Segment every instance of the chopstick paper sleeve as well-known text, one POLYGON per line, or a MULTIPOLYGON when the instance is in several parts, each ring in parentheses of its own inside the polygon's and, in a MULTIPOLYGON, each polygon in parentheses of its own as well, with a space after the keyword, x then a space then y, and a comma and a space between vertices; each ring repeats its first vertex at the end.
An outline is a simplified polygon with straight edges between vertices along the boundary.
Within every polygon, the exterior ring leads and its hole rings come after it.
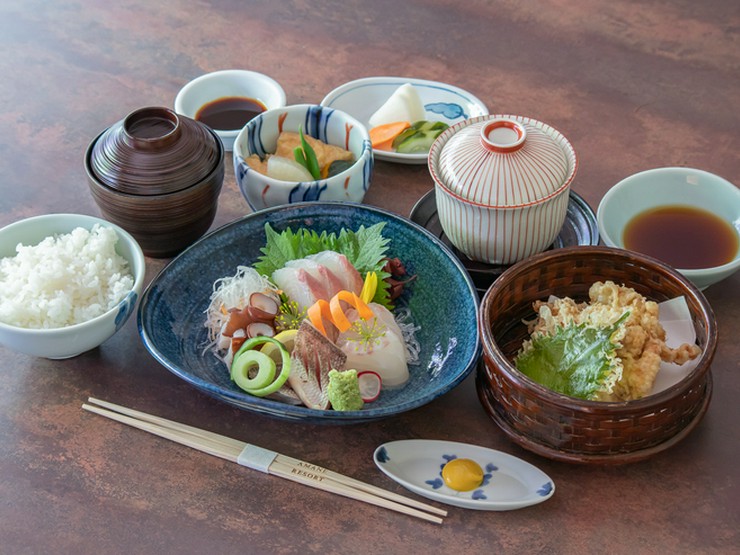
POLYGON ((249 444, 247 444, 238 456, 237 461, 238 464, 266 473, 267 473, 270 466, 277 456, 277 452, 257 446, 249 444))

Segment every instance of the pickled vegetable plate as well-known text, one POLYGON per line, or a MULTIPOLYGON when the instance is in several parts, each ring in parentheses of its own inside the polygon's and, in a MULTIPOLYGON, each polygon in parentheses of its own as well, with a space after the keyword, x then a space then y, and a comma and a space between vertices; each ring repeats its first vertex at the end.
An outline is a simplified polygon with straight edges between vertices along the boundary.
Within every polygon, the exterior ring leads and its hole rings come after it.
MULTIPOLYGON (((455 86, 428 80, 400 77, 370 77, 349 82, 333 90, 322 100, 321 105, 341 110, 349 114, 367 126, 369 119, 400 86, 409 83, 416 89, 424 105, 426 115, 425 119, 429 121, 440 121, 450 125, 471 117, 489 114, 488 108, 482 101, 470 93, 455 86)), ((427 164, 427 153, 407 154, 385 150, 373 149, 374 159, 407 164, 427 164)))

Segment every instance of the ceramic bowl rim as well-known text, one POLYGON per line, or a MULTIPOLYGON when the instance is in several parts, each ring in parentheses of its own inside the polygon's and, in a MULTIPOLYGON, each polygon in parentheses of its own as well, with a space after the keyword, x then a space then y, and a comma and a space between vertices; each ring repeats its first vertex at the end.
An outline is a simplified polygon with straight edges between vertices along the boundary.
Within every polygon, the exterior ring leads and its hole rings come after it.
MULTIPOLYGON (((611 247, 627 250, 621 240, 614 240, 604 227, 603 220, 608 209, 608 203, 625 188, 647 177, 663 175, 671 173, 690 173, 703 175, 712 183, 712 187, 719 187, 737 196, 740 211, 740 189, 725 178, 707 171, 694 168, 677 166, 667 166, 644 170, 630 175, 620 180, 609 189, 602 198, 597 208, 596 217, 599 234, 605 244, 611 247)), ((734 258, 725 264, 703 268, 685 269, 677 268, 678 272, 690 279, 694 277, 705 277, 735 269, 740 268, 740 248, 734 258)), ((720 218, 734 228, 734 224, 721 217, 720 218)), ((665 205, 661 203, 653 205, 656 207, 665 205)), ((709 209, 703 209, 712 213, 709 209)), ((678 202, 670 204, 681 204, 678 202)), ((642 208, 646 210, 650 208, 642 208)))
MULTIPOLYGON (((107 320, 113 315, 118 313, 121 303, 126 301, 132 292, 138 294, 143 288, 146 271, 146 260, 141 247, 134 237, 121 227, 107 220, 86 214, 64 213, 51 213, 33 216, 19 220, 0 228, 0 237, 4 231, 17 227, 29 225, 34 222, 45 220, 49 221, 64 220, 73 221, 82 218, 83 221, 73 227, 70 231, 77 227, 84 227, 89 230, 96 223, 113 229, 117 233, 119 240, 124 239, 129 246, 132 253, 132 260, 128 260, 134 279, 132 287, 116 305, 102 314, 88 320, 71 325, 52 328, 26 328, 5 323, 0 321, 0 329, 40 336, 50 333, 73 332, 81 330, 85 327, 107 320)), ((55 233, 69 233, 69 231, 61 231, 55 233)))

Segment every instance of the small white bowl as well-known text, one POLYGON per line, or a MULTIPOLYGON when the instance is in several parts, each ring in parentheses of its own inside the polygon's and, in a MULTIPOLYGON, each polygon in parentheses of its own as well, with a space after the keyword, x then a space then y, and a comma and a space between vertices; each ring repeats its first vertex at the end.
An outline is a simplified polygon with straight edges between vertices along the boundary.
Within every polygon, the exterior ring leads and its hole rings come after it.
MULTIPOLYGON (((668 167, 648 170, 630 176, 615 184, 602 198, 597 211, 597 220, 600 236, 606 245, 624 249, 623 234, 626 226, 635 216, 648 210, 664 206, 689 206, 707 211, 724 220, 740 234, 740 188, 718 176, 702 170, 680 167, 668 167)), ((699 269, 676 269, 702 290, 728 277, 740 268, 740 249, 732 261, 716 267, 699 269)))
POLYGON ((309 201, 344 201, 361 203, 370 185, 373 167, 373 151, 367 129, 360 122, 342 111, 317 105, 303 104, 265 111, 249 121, 239 134, 234 144, 233 154, 234 172, 237 184, 251 208, 255 211, 280 205, 309 201), (355 163, 344 171, 328 178, 303 182, 282 181, 267 176, 250 167, 245 160, 254 153, 262 158, 276 150, 278 137, 281 131, 298 132, 301 127, 305 133, 328 144, 339 146, 353 152, 355 163))
POLYGON ((114 229, 118 237, 116 252, 127 260, 134 279, 133 289, 116 306, 105 313, 88 321, 64 327, 47 329, 34 329, 18 327, 0 322, 0 343, 14 351, 35 356, 54 359, 70 358, 97 347, 119 330, 133 312, 137 301, 142 291, 145 274, 145 259, 141 248, 131 235, 119 227, 105 220, 90 216, 77 214, 48 214, 24 219, 0 229, 0 258, 16 256, 16 247, 20 242, 24 245, 35 245, 48 236, 68 233, 79 227, 90 229, 96 224, 114 229))
MULTIPOLYGON (((206 104, 227 97, 245 97, 260 101, 268 110, 285 106, 286 102, 286 95, 281 86, 273 79, 261 73, 245 70, 220 70, 203 75, 189 82, 180 90, 175 99, 174 106, 175 112, 194 119, 198 111, 206 104)), ((234 140, 242 129, 223 130, 213 129, 221 140, 226 151, 232 151, 234 140)))

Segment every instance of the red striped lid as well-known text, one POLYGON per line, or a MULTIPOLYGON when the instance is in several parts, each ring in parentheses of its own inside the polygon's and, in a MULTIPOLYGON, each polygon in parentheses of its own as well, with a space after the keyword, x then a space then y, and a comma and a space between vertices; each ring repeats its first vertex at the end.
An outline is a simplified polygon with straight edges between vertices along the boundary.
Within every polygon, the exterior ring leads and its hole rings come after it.
POLYGON ((437 139, 430 152, 430 169, 436 181, 456 196, 468 201, 487 206, 506 207, 526 205, 542 201, 569 185, 575 173, 576 160, 573 148, 564 136, 548 125, 530 118, 506 115, 491 115, 466 120, 448 129, 437 139))

